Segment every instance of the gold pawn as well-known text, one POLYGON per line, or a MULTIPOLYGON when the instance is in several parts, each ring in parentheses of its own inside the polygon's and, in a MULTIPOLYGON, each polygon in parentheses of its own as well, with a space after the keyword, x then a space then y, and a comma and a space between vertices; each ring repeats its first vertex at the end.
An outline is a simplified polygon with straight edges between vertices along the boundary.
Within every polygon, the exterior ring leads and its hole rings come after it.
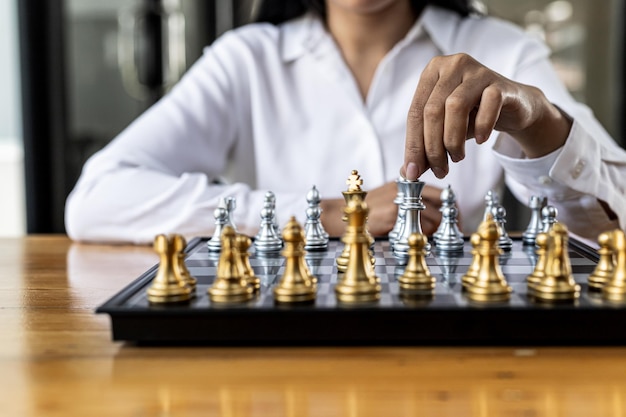
POLYGON ((261 282, 259 277, 255 275, 254 271, 250 263, 249 256, 250 256, 249 249, 252 243, 251 239, 247 236, 243 234, 236 234, 236 246, 240 257, 240 261, 243 268, 243 277, 247 284, 252 288, 255 293, 260 291, 261 282))
POLYGON ((615 270, 615 259, 613 250, 611 248, 612 232, 603 232, 598 237, 599 250, 597 251, 599 256, 598 264, 592 273, 588 278, 589 289, 591 290, 600 291, 613 275, 615 270))
POLYGON ((285 248, 281 254, 286 258, 284 272, 280 281, 273 290, 274 294, 274 300, 279 303, 292 303, 311 302, 315 300, 317 287, 316 289, 315 279, 311 274, 304 260, 305 250, 304 251, 305 239, 304 232, 300 224, 296 221, 295 217, 291 217, 282 234, 285 244, 285 248))
POLYGON ((409 258, 404 272, 398 280, 401 290, 410 291, 432 291, 435 287, 436 279, 432 276, 426 263, 426 252, 424 249, 427 243, 427 238, 422 234, 414 233, 409 236, 408 243, 409 247, 408 254, 409 258))
POLYGON ((480 256, 478 252, 478 247, 480 243, 481 239, 479 233, 473 233, 470 238, 470 242, 472 246, 471 255, 472 253, 472 260, 465 274, 461 278, 462 282, 463 290, 466 290, 468 286, 474 283, 478 276, 480 265, 480 256))
POLYGON ((535 241, 536 246, 537 262, 533 271, 530 275, 527 276, 527 284, 530 289, 534 288, 540 281, 545 275, 546 264, 547 260, 547 256, 548 250, 547 251, 548 241, 548 234, 542 232, 537 234, 535 241))
POLYGON ((174 273, 181 277, 187 286, 195 293, 197 283, 197 279, 192 276, 191 275, 185 263, 185 254, 184 250, 187 245, 185 238, 179 234, 170 235, 170 242, 172 243, 175 256, 173 266, 174 273))
POLYGON ((155 237, 153 247, 160 257, 159 268, 151 286, 146 291, 149 302, 157 304, 168 303, 178 303, 188 301, 191 299, 192 290, 186 285, 181 276, 175 273, 174 268, 175 258, 178 254, 174 252, 174 246, 165 235, 161 234, 155 237))
POLYGON ((626 300, 626 237, 624 231, 617 229, 612 232, 612 243, 611 248, 613 249, 615 256, 615 265, 614 272, 602 290, 603 298, 612 301, 616 301, 622 303, 626 300))
POLYGON ((212 302, 219 303, 233 303, 250 301, 253 295, 253 291, 244 279, 243 274, 243 269, 236 245, 236 232, 232 226, 226 225, 223 229, 221 236, 221 250, 220 257, 218 262, 216 278, 214 283, 207 291, 212 302))
POLYGON ((359 199, 350 200, 345 210, 349 223, 345 234, 342 240, 349 248, 350 255, 346 271, 339 283, 335 287, 336 298, 341 302, 366 302, 375 301, 380 298, 381 287, 375 274, 369 252, 369 240, 365 230, 365 222, 368 212, 367 204, 359 199))
POLYGON ((492 215, 488 214, 487 219, 479 225, 478 233, 480 237, 480 242, 477 248, 477 255, 479 258, 478 274, 472 284, 468 285, 466 289, 468 297, 473 301, 486 302, 496 302, 507 301, 510 297, 512 290, 508 285, 500 267, 498 257, 502 252, 498 247, 498 237, 499 239, 498 227, 494 220, 492 215))
POLYGON ((567 228, 564 224, 556 222, 552 227, 548 233, 547 255, 546 264, 545 275, 540 278, 539 282, 530 288, 530 294, 538 299, 542 301, 571 301, 577 299, 580 294, 580 286, 576 284, 573 278, 568 250, 568 233, 567 228))

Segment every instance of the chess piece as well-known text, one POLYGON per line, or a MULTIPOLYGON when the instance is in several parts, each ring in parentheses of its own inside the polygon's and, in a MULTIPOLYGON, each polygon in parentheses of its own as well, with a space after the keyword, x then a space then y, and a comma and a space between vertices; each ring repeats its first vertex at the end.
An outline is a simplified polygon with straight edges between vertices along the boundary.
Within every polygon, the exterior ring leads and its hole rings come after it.
POLYGON ((173 259, 173 270, 176 275, 180 276, 185 284, 194 292, 196 289, 197 282, 196 278, 192 277, 185 263, 185 253, 184 251, 187 245, 185 238, 179 234, 175 234, 169 237, 171 243, 173 246, 173 253, 176 255, 173 259))
POLYGON ((436 244, 439 238, 443 231, 444 226, 443 219, 443 213, 446 208, 451 207, 455 207, 456 197, 450 185, 449 185, 444 189, 443 189, 440 195, 440 200, 442 204, 439 210, 442 214, 442 221, 439 226, 437 230, 433 235, 433 238, 436 244))
POLYGON ((477 248, 478 264, 477 275, 473 282, 466 287, 467 296, 473 301, 484 302, 496 302, 507 301, 510 297, 512 290, 508 285, 502 272, 499 263, 498 257, 502 251, 498 247, 498 238, 499 236, 498 227, 490 213, 486 220, 482 222, 478 229, 478 233, 480 240, 477 248))
POLYGON ((542 196, 531 196, 529 203, 529 207, 531 210, 531 216, 527 227, 522 235, 523 245, 534 245, 537 234, 541 232, 543 228, 541 211, 547 204, 547 198, 542 196))
POLYGON ((611 248, 614 253, 615 261, 614 272, 602 290, 602 295, 604 299, 622 304, 626 301, 626 237, 624 231, 617 229, 611 233, 611 248))
POLYGON ((274 232, 275 235, 280 236, 281 234, 280 228, 277 217, 276 212, 276 198, 275 194, 271 191, 267 191, 264 198, 264 202, 268 207, 272 209, 272 217, 271 222, 273 226, 274 232))
POLYGON ((462 252, 464 248, 464 241, 462 233, 459 230, 457 225, 458 209, 453 205, 442 207, 442 220, 438 230, 438 234, 434 239, 437 252, 442 253, 455 253, 462 252))
POLYGON ((612 247, 612 239, 613 237, 612 232, 603 232, 598 237, 598 241, 599 247, 598 251, 599 259, 595 269, 588 278, 589 289, 595 291, 601 291, 604 286, 612 276, 615 270, 615 259, 612 247))
POLYGON ((178 256, 172 243, 165 235, 161 234, 155 237, 153 247, 158 254, 160 259, 158 270, 151 285, 146 291, 147 297, 150 303, 158 304, 177 303, 189 301, 192 297, 192 292, 191 288, 187 286, 182 277, 175 272, 174 267, 175 260, 178 256))
POLYGON ((392 229, 388 235, 388 239, 391 245, 393 245, 397 239, 399 233, 402 227, 404 220, 404 216, 405 212, 400 207, 404 197, 403 193, 398 184, 401 179, 396 179, 397 192, 396 196, 392 202, 397 205, 397 216, 396 221, 392 229))
POLYGON ((233 231, 237 232, 237 228, 233 219, 234 215, 234 212, 236 208, 236 200, 235 198, 231 196, 232 197, 226 197, 225 200, 225 205, 227 213, 226 225, 232 226, 231 227, 235 230, 233 231))
POLYGON ((483 221, 487 220, 487 216, 491 215, 493 216, 493 208, 499 204, 499 197, 497 193, 493 190, 489 190, 486 194, 484 198, 485 202, 485 210, 484 212, 483 221))
POLYGON ((219 252, 221 249, 221 235, 224 227, 228 221, 228 213, 225 200, 221 198, 218 205, 214 211, 215 225, 214 232, 211 239, 207 243, 208 250, 211 252, 219 252))
POLYGON ((424 249, 427 243, 427 239, 424 235, 415 233, 409 237, 409 258, 404 272, 398 280, 401 290, 408 291, 430 291, 434 290, 436 280, 431 274, 426 263, 426 252, 424 249))
POLYGON ((472 246, 472 260, 466 272, 462 277, 463 290, 466 290, 469 285, 473 284, 478 276, 480 265, 481 259, 478 251, 478 247, 481 241, 480 235, 477 233, 473 233, 470 237, 470 242, 472 246))
POLYGON ((253 289, 248 284, 243 275, 243 268, 236 244, 236 232, 230 225, 226 225, 221 236, 221 244, 222 248, 217 268, 216 278, 213 284, 207 291, 212 302, 219 303, 236 303, 249 301, 253 296, 253 289))
MULTIPOLYGON (((420 181, 410 181, 402 179, 397 183, 403 192, 404 198, 401 207, 405 212, 405 220, 393 248, 394 255, 402 261, 408 257, 408 252, 409 248, 408 241, 411 234, 415 233, 422 234, 420 219, 420 212, 425 209, 421 196, 425 183, 420 181)), ((425 250, 430 252, 430 245, 426 244, 425 250)))
POLYGON ((580 286, 576 284, 573 278, 568 250, 568 232, 566 226, 560 223, 554 223, 551 229, 547 234, 547 247, 545 273, 535 285, 529 287, 529 294, 541 301, 572 301, 579 297, 580 293, 580 286))
POLYGON ((497 225, 499 235, 498 242, 498 247, 506 252, 511 251, 513 245, 513 241, 508 234, 505 227, 506 221, 506 210, 503 206, 499 204, 493 207, 493 214, 494 220, 497 225))
POLYGON ((375 301, 380 298, 381 287, 375 274, 371 261, 369 250, 370 242, 366 233, 366 219, 369 210, 366 203, 359 198, 349 200, 345 212, 348 219, 348 227, 342 240, 349 248, 349 259, 345 273, 335 288, 336 297, 341 302, 364 302, 375 301))
POLYGON ((271 197, 274 194, 269 192, 265 194, 264 206, 260 212, 261 222, 258 233, 255 238, 254 245, 256 252, 261 255, 275 253, 279 252, 284 245, 280 236, 276 231, 274 210, 271 197))
POLYGON ((316 251, 325 250, 328 248, 329 238, 320 221, 322 210, 320 206, 321 200, 320 195, 315 185, 308 193, 306 198, 308 205, 306 212, 307 219, 305 225, 305 245, 304 249, 307 251, 316 251))
POLYGON ((547 260, 548 244, 548 233, 539 232, 536 236, 535 241, 536 247, 535 251, 537 256, 537 260, 534 268, 532 273, 527 276, 527 284, 530 289, 536 286, 545 275, 546 271, 547 260))
POLYGON ((273 290, 275 303, 294 303, 311 302, 315 300, 316 294, 316 284, 305 262, 304 240, 305 238, 303 229, 293 216, 284 229, 282 235, 285 242, 285 249, 281 252, 285 259, 285 267, 284 272, 279 282, 273 290))
POLYGON ((252 244, 251 240, 248 236, 241 234, 237 234, 235 240, 237 251, 240 257, 240 261, 243 268, 242 272, 243 278, 250 287, 256 292, 260 291, 261 282, 259 277, 255 275, 254 271, 250 263, 249 257, 250 255, 249 250, 252 244))
POLYGON ((544 206, 541 211, 542 219, 542 232, 547 233, 550 231, 553 226, 557 221, 558 211, 556 207, 549 205, 544 206))
MULTIPOLYGON (((357 170, 352 170, 350 175, 346 181, 348 187, 347 191, 343 192, 342 193, 347 206, 350 201, 355 200, 364 201, 368 193, 361 188, 363 181, 357 170)), ((345 272, 348 264, 350 255, 349 253, 350 245, 346 244, 343 249, 341 254, 337 257, 336 262, 337 268, 339 272, 345 272)), ((366 218, 365 228, 365 232, 370 246, 373 246, 374 240, 367 230, 367 220, 366 218)), ((373 266, 375 263, 375 256, 370 252, 370 261, 373 266)), ((345 213, 342 219, 345 222, 349 221, 345 213)))

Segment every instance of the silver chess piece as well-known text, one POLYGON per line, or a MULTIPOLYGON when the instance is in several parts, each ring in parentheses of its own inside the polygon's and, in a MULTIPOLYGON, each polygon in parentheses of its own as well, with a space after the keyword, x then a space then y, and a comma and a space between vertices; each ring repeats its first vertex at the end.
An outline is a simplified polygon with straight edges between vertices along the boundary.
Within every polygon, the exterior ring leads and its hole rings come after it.
POLYGON ((233 214, 236 208, 236 200, 235 198, 231 196, 232 197, 226 197, 225 200, 225 205, 227 213, 227 218, 226 225, 232 226, 231 227, 235 230, 233 231, 237 232, 237 229, 235 223, 233 219, 233 214))
POLYGON ((228 221, 228 213, 226 205, 226 201, 224 199, 220 199, 218 205, 214 211, 215 227, 214 232, 211 238, 207 243, 208 250, 211 252, 221 252, 221 235, 224 228, 228 221))
POLYGON ((505 227, 506 221, 506 210, 503 206, 499 204, 493 207, 492 215, 497 226, 499 236, 497 242, 499 248, 507 252, 511 251, 513 244, 512 240, 508 234, 505 227))
POLYGON ((276 198, 275 194, 271 191, 267 191, 265 195, 265 201, 273 211, 272 222, 274 229, 275 233, 279 236, 281 235, 281 232, 276 213, 276 198))
POLYGON ((531 216, 527 227, 522 235, 523 245, 534 245, 537 234, 541 232, 543 227, 542 220, 541 211, 547 204, 547 198, 543 196, 531 196, 529 203, 529 207, 531 210, 531 216))
MULTIPOLYGON (((409 238, 412 234, 417 233, 422 234, 420 219, 420 212, 426 208, 422 201, 421 196, 425 183, 420 181, 412 181, 401 179, 398 184, 403 193, 403 201, 400 208, 405 210, 405 220, 397 239, 393 247, 394 257, 404 259, 408 258, 409 244, 409 238)), ((427 243, 423 250, 430 251, 430 244, 427 243)))
POLYGON ((307 251, 318 251, 328 249, 329 237, 320 221, 322 210, 320 206, 321 200, 319 192, 314 184, 310 191, 308 192, 306 197, 308 205, 306 212, 307 219, 305 225, 305 244, 304 249, 307 251))
POLYGON ((397 212, 397 218, 395 223, 392 229, 388 235, 388 239, 392 247, 397 239, 402 227, 404 220, 405 211, 401 208, 401 204, 403 200, 404 195, 398 183, 402 179, 396 179, 397 192, 396 196, 393 201, 398 207, 397 212))
POLYGON ((542 220, 542 232, 547 233, 550 231, 553 226, 557 221, 558 212, 557 208, 551 205, 547 205, 542 208, 541 212, 542 220))
POLYGON ((463 236, 457 226, 458 210, 453 204, 452 206, 442 207, 442 220, 438 231, 440 231, 439 235, 435 238, 435 243, 437 252, 443 253, 462 252, 464 247, 464 241, 463 236))
POLYGON ((260 213, 261 223, 257 234, 254 241, 255 251, 260 254, 263 254, 279 252, 283 246, 283 242, 280 234, 276 232, 274 208, 272 206, 272 202, 267 193, 266 195, 263 208, 260 213))
POLYGON ((493 208, 497 206, 499 203, 499 197, 497 193, 493 190, 489 190, 486 194, 484 198, 485 202, 485 209, 483 219, 483 221, 487 219, 488 215, 491 214, 493 215, 493 208))
POLYGON ((441 208, 439 210, 442 214, 442 221, 439 226, 437 230, 433 235, 435 242, 436 243, 439 236, 442 232, 445 226, 443 219, 443 213, 446 207, 455 207, 456 199, 455 193, 449 184, 440 194, 440 200, 442 204, 441 208))

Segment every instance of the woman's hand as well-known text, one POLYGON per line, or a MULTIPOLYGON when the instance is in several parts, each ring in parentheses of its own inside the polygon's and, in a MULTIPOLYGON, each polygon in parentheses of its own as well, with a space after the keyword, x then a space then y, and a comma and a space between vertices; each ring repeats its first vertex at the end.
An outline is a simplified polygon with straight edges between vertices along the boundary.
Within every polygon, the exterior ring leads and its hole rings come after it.
POLYGON ((448 174, 448 157, 455 163, 465 158, 465 140, 475 138, 478 144, 485 142, 493 130, 507 132, 518 142, 528 158, 535 158, 545 155, 562 146, 567 138, 572 124, 571 120, 549 101, 539 89, 512 81, 487 68, 466 54, 435 57, 425 68, 415 92, 408 114, 404 164, 400 173, 407 179, 414 180, 430 168, 439 179, 448 174))

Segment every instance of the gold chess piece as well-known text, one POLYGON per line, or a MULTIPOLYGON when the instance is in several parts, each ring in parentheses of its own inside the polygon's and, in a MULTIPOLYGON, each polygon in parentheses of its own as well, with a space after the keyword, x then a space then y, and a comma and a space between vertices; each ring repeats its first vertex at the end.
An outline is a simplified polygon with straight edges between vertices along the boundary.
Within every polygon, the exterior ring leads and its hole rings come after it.
POLYGON ((253 291, 252 287, 248 286, 243 274, 243 268, 236 244, 236 233, 233 227, 229 225, 225 225, 221 235, 221 252, 217 267, 217 272, 215 280, 213 284, 207 291, 212 302, 221 303, 233 303, 249 301, 253 296, 253 291))
MULTIPOLYGON (((357 170, 352 170, 350 175, 346 181, 348 187, 347 191, 342 192, 346 205, 352 200, 357 199, 361 201, 364 201, 367 195, 366 191, 362 190, 363 180, 360 176, 357 170)), ((342 252, 336 260, 337 267, 340 272, 345 272, 347 268, 349 257, 349 251, 350 247, 349 245, 345 245, 342 252)), ((374 239, 369 233, 366 227, 365 231, 368 237, 369 245, 373 247, 374 239)), ((370 257, 372 265, 376 264, 374 255, 370 252, 370 257)), ((348 221, 347 217, 345 213, 342 219, 345 223, 348 221)))
POLYGON ((252 287, 253 291, 257 292, 260 291, 261 282, 259 277, 255 275, 254 271, 250 263, 249 257, 250 255, 249 250, 252 243, 251 239, 247 235, 237 233, 235 242, 240 258, 240 262, 243 268, 243 277, 247 284, 252 287))
POLYGON ((481 258, 478 252, 478 247, 480 243, 481 239, 480 235, 477 233, 473 233, 470 237, 470 242, 472 246, 472 260, 466 272, 461 279, 463 290, 466 290, 469 285, 473 284, 478 276, 480 266, 480 262, 481 258))
POLYGON ((190 301, 192 294, 192 290, 184 281, 182 276, 175 271, 174 265, 178 256, 174 249, 174 245, 165 235, 161 234, 155 237, 153 246, 155 250, 159 255, 160 261, 158 270, 151 286, 146 291, 149 302, 157 304, 166 303, 176 303, 190 301))
POLYGON ((536 286, 545 275, 546 263, 547 263, 548 241, 548 234, 541 232, 536 235, 535 241, 537 258, 537 262, 531 274, 527 276, 527 284, 530 289, 536 286))
POLYGON ((612 232, 603 232, 598 237, 599 250, 597 251, 599 256, 598 264, 592 273, 588 278, 589 289, 591 290, 600 291, 613 275, 615 270, 615 259, 613 251, 611 247, 612 245, 612 232))
POLYGON ((544 276, 540 278, 538 282, 530 288, 531 295, 542 301, 569 301, 574 300, 580 296, 580 286, 576 284, 573 278, 568 250, 568 231, 566 225, 556 222, 552 227, 548 233, 547 243, 546 266, 544 276))
POLYGON ((187 245, 185 238, 179 234, 170 235, 170 241, 174 248, 173 248, 175 256, 173 260, 173 267, 174 273, 181 277, 187 286, 191 288, 192 292, 196 291, 197 280, 190 273, 185 263, 185 255, 184 250, 187 245))
POLYGON ((305 252, 304 248, 305 242, 305 237, 303 229, 300 224, 296 221, 295 217, 291 217, 282 234, 285 245, 282 254, 285 258, 285 269, 280 281, 274 288, 274 300, 279 303, 311 302, 315 300, 317 287, 315 283, 316 279, 312 276, 304 258, 305 252))
POLYGON ((409 258, 404 272, 398 280, 401 290, 410 291, 432 291, 435 287, 436 279, 432 276, 426 263, 426 252, 425 248, 427 243, 427 238, 422 234, 414 233, 409 236, 408 243, 409 247, 408 254, 409 258))
POLYGON ((335 287, 336 298, 341 302, 364 302, 375 301, 380 298, 381 287, 372 265, 369 250, 369 240, 365 230, 366 219, 368 212, 367 204, 360 199, 354 199, 349 201, 348 205, 345 209, 345 213, 348 219, 348 227, 342 240, 349 248, 349 259, 345 273, 340 281, 335 287))
POLYGON ((478 234, 481 240, 477 246, 478 266, 477 275, 473 283, 466 287, 467 294, 470 299, 474 301, 485 302, 496 302, 507 301, 510 297, 512 290, 508 285, 504 276, 501 270, 498 257, 502 252, 498 245, 498 240, 499 236, 498 227, 491 214, 488 214, 487 219, 481 223, 478 229, 478 234))
POLYGON ((615 255, 615 261, 614 272, 606 284, 602 289, 603 298, 612 301, 616 301, 622 303, 626 302, 626 237, 624 231, 617 229, 611 232, 611 247, 615 255))

